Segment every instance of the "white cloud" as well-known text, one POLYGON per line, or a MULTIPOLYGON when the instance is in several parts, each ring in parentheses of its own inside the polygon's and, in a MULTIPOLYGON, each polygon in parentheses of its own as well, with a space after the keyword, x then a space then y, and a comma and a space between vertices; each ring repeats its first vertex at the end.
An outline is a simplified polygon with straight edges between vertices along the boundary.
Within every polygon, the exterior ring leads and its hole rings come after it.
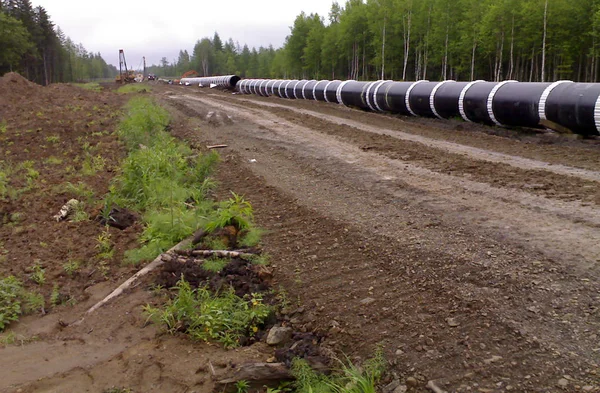
POLYGON ((212 37, 216 30, 224 41, 231 37, 242 45, 246 43, 251 47, 268 46, 281 47, 296 16, 302 11, 308 13, 317 13, 326 18, 333 0, 304 0, 300 2, 283 0, 263 0, 245 1, 241 0, 195 1, 183 0, 134 2, 123 0, 106 0, 99 2, 68 0, 32 0, 34 6, 41 5, 46 9, 52 19, 73 41, 82 43, 88 51, 101 53, 107 62, 118 65, 118 49, 124 49, 129 66, 137 67, 144 55, 148 64, 157 64, 162 56, 170 60, 176 59, 180 49, 187 49, 190 53, 195 42, 205 36, 212 37))

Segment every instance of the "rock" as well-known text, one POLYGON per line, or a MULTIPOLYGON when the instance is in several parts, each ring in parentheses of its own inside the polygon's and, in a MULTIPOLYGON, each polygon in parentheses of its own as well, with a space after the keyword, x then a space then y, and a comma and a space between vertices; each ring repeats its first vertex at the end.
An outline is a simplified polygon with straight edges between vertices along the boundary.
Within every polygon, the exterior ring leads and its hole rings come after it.
POLYGON ((382 391, 384 393, 390 393, 394 392, 395 389, 401 385, 399 380, 395 379, 397 380, 394 380, 383 388, 382 391))
POLYGON ((418 382, 416 378, 412 377, 408 377, 405 382, 407 386, 413 388, 417 386, 418 384, 418 382))
POLYGON ((396 355, 399 356, 403 355, 404 353, 404 351, 400 349, 397 349, 395 352, 396 355))
POLYGON ((220 378, 215 384, 214 391, 228 393, 237 391, 236 383, 240 381, 245 381, 249 383, 249 390, 256 389, 263 389, 264 386, 278 387, 282 381, 291 381, 293 378, 288 369, 284 363, 252 363, 239 366, 233 370, 227 372, 228 375, 220 378))
POLYGON ((484 362, 486 364, 490 364, 498 361, 502 359, 502 357, 500 356, 495 355, 488 359, 485 359, 484 362))
POLYGON ((594 386, 588 385, 584 386, 582 388, 583 391, 588 392, 594 391, 594 386))
POLYGON ((447 324, 451 327, 456 327, 460 325, 460 323, 454 318, 447 318, 446 320, 447 324))
POLYGON ((369 297, 360 301, 361 304, 364 305, 368 305, 376 301, 374 298, 369 297))
POLYGON ((292 337, 292 329, 288 327, 272 327, 268 333, 266 341, 268 345, 275 345, 284 344, 289 341, 292 337))
POLYGON ((564 387, 568 386, 569 383, 567 379, 563 378, 562 378, 558 380, 557 385, 560 387, 564 387))
POLYGON ((406 393, 408 389, 409 388, 405 385, 400 385, 391 393, 406 393))

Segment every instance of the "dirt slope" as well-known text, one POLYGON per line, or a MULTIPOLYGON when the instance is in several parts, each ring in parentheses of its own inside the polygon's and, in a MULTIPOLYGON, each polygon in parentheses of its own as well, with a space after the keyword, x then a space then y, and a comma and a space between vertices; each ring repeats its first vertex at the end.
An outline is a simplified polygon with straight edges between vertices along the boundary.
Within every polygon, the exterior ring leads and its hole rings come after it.
POLYGON ((425 391, 428 379, 450 391, 597 391, 600 356, 599 326, 600 198, 600 148, 594 141, 581 141, 545 135, 524 134, 467 124, 383 116, 321 103, 243 96, 171 87, 162 99, 182 118, 191 118, 191 126, 182 136, 199 144, 227 144, 220 174, 224 193, 233 188, 253 201, 261 224, 271 232, 265 238, 279 277, 290 298, 308 307, 303 318, 295 322, 307 329, 314 328, 328 334, 328 345, 356 356, 367 356, 376 343, 383 342, 399 379, 417 378, 416 391, 425 391))

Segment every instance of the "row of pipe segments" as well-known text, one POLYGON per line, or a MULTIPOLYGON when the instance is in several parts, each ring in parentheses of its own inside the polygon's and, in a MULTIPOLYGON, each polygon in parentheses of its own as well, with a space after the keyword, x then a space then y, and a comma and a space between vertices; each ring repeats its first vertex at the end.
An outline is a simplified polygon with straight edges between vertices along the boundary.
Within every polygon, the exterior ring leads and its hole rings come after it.
POLYGON ((240 93, 284 98, 313 100, 336 103, 367 110, 416 116, 446 118, 461 118, 467 121, 491 125, 557 129, 564 128, 581 135, 600 135, 600 83, 576 83, 569 81, 560 81, 552 83, 522 82, 513 81, 491 82, 482 81, 462 82, 451 81, 433 82, 424 80, 413 82, 397 82, 386 80, 365 82, 357 81, 244 79, 236 83, 240 93))
POLYGON ((202 77, 182 78, 179 83, 186 86, 198 85, 200 87, 219 87, 229 89, 234 89, 241 78, 236 75, 228 75, 224 76, 202 77))

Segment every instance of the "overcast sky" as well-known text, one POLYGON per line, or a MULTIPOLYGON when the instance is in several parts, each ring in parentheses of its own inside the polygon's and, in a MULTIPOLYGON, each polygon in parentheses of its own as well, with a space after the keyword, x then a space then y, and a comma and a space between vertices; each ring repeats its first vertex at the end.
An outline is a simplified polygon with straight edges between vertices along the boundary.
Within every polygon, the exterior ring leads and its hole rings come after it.
POLYGON ((276 48, 282 45, 296 16, 302 11, 318 14, 327 18, 333 0, 304 0, 300 1, 278 0, 187 0, 153 1, 104 0, 100 1, 64 0, 31 0, 34 6, 42 5, 57 25, 76 43, 82 43, 88 51, 99 52, 107 62, 118 66, 118 49, 124 49, 128 66, 138 68, 144 55, 148 65, 157 64, 163 56, 172 61, 177 58, 180 49, 187 49, 190 55, 197 40, 206 36, 212 37, 216 30, 224 42, 230 37, 239 42, 242 47, 245 42, 250 47, 267 46, 271 44, 276 48))

